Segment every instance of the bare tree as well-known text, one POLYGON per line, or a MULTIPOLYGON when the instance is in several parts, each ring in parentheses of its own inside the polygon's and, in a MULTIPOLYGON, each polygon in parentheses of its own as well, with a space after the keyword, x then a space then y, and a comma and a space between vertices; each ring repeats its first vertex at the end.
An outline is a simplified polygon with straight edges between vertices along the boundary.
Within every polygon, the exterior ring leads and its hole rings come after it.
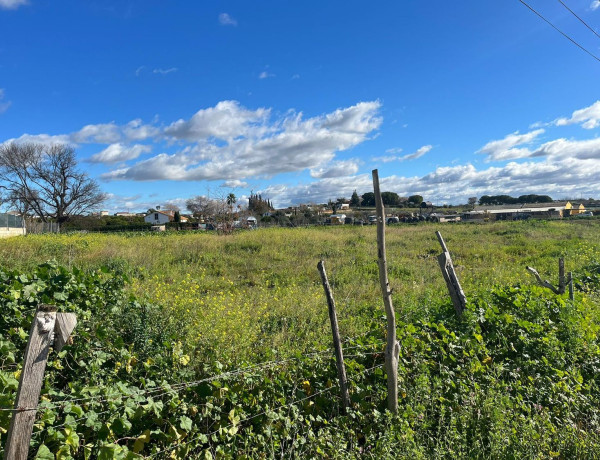
POLYGON ((197 217, 204 218, 211 216, 215 214, 218 206, 215 200, 210 198, 206 196, 199 195, 186 200, 186 208, 191 212, 197 217))
POLYGON ((27 143, 23 144, 12 143, 0 145, 0 189, 6 201, 25 215, 36 214, 44 223, 53 220, 63 224, 71 215, 77 215, 95 208, 105 201, 106 197, 95 180, 91 179, 84 173, 77 170, 77 163, 74 149, 69 146, 58 144, 48 146, 43 144, 27 143))

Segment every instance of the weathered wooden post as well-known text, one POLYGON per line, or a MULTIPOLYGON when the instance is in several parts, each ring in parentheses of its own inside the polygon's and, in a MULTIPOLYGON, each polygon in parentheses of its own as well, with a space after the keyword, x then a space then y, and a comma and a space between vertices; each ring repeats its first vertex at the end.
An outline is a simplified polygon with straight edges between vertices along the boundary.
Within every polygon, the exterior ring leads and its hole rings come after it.
POLYGON ((392 302, 392 291, 389 285, 385 247, 385 213, 379 185, 378 171, 376 168, 372 173, 376 206, 377 220, 377 234, 379 275, 380 283, 387 320, 387 343, 385 353, 385 364, 387 375, 388 399, 388 408, 393 414, 397 413, 398 407, 398 388, 397 381, 398 363, 400 347, 396 337, 396 329, 395 314, 392 302))
POLYGON ((573 276, 572 272, 568 272, 568 280, 569 294, 569 298, 572 302, 574 299, 574 291, 573 280, 573 276))
POLYGON ((443 251, 438 257, 438 261, 452 301, 456 312, 458 316, 461 316, 466 307, 467 300, 456 274, 450 254, 446 245, 440 232, 436 230, 436 235, 443 251))
POLYGON ((329 314, 333 337, 334 346, 336 358, 336 363, 340 388, 342 399, 342 411, 344 414, 346 410, 350 405, 350 399, 347 384, 347 380, 342 349, 336 312, 335 303, 327 277, 323 259, 318 263, 317 267, 320 273, 328 304, 329 314))
POLYGON ((14 411, 9 428, 4 456, 4 460, 23 460, 27 459, 31 436, 34 423, 50 347, 55 340, 54 348, 57 352, 64 346, 76 324, 76 315, 72 313, 56 313, 56 307, 47 305, 40 305, 34 317, 30 331, 28 343, 25 352, 25 357, 14 407, 14 411))
POLYGON ((564 258, 560 257, 562 258, 559 258, 559 286, 558 291, 559 289, 559 294, 564 294, 566 291, 566 284, 565 273, 564 258))

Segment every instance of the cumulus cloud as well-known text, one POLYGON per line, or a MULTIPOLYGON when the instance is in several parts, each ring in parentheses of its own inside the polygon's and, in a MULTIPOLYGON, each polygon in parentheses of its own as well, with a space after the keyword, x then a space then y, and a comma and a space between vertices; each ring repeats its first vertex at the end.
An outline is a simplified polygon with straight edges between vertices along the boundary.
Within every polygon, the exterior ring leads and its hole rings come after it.
POLYGON ((356 160, 348 160, 344 161, 340 161, 329 164, 322 168, 314 169, 310 171, 310 175, 314 178, 344 177, 353 175, 357 173, 359 168, 358 161, 356 160))
POLYGON ((214 107, 200 110, 188 120, 181 119, 168 126, 165 130, 165 134, 176 139, 191 141, 199 141, 211 138, 230 140, 239 136, 247 136, 254 124, 262 124, 271 111, 261 108, 253 111, 244 108, 236 101, 221 101, 214 107))
POLYGON ((600 6, 600 0, 595 0, 590 4, 590 8, 593 10, 595 10, 599 8, 600 6))
POLYGON ((91 156, 88 161, 94 163, 115 164, 113 163, 123 162, 137 158, 143 153, 147 153, 151 151, 151 147, 147 145, 136 144, 132 146, 127 146, 121 143, 116 143, 110 145, 105 149, 98 153, 91 156))
POLYGON ((553 123, 557 126, 562 126, 574 124, 581 124, 582 127, 586 129, 594 129, 600 125, 600 101, 597 101, 590 106, 577 110, 573 112, 571 118, 559 118, 553 123))
POLYGON ((569 158, 574 160, 577 159, 583 160, 592 159, 600 160, 600 138, 596 138, 587 140, 569 140, 562 138, 545 143, 531 153, 531 157, 539 157, 543 156, 548 157, 569 158))
MULTIPOLYGON (((180 120, 168 126, 164 131, 169 138, 197 143, 173 154, 162 153, 128 167, 106 173, 103 178, 107 180, 121 179, 146 181, 151 180, 242 180, 249 177, 270 177, 280 173, 316 170, 334 159, 336 152, 347 150, 367 140, 369 134, 379 128, 381 121, 378 112, 381 105, 378 101, 364 102, 320 116, 304 119, 302 113, 291 112, 281 119, 270 122, 270 111, 266 109, 248 110, 234 101, 224 101, 211 108, 199 110, 190 120, 180 120)), ((345 163, 346 169, 354 170, 354 166, 345 163)))
POLYGON ((28 0, 0 0, 0 9, 15 9, 21 6, 28 4, 28 0))
POLYGON ((219 22, 220 24, 226 26, 228 25, 233 26, 237 26, 237 20, 227 13, 222 13, 218 15, 219 22))
POLYGON ((521 135, 518 131, 504 137, 503 139, 490 141, 479 150, 476 153, 487 155, 486 161, 498 161, 521 158, 527 157, 531 155, 531 151, 526 148, 515 148, 518 146, 531 143, 539 136, 545 132, 544 129, 537 129, 521 135))
POLYGON ((34 135, 28 134, 24 134, 17 138, 12 138, 7 140, 2 144, 6 144, 14 142, 17 143, 38 143, 46 145, 59 144, 70 144, 71 142, 69 135, 58 135, 38 134, 34 135))
MULTIPOLYGON (((533 193, 550 195, 556 197, 574 194, 588 196, 594 196, 600 187, 600 159, 575 159, 568 157, 547 159, 541 162, 509 163, 502 167, 493 167, 479 170, 471 164, 448 167, 440 167, 430 173, 420 177, 408 177, 396 176, 380 177, 381 189, 395 192, 402 196, 419 194, 437 204, 446 203, 465 203, 470 196, 505 194, 517 195, 533 193)), ((372 191, 372 177, 366 173, 349 177, 337 177, 323 178, 312 183, 292 186, 275 184, 258 192, 270 197, 276 206, 284 206, 303 203, 322 203, 333 197, 345 196, 349 198, 355 188, 359 194, 372 191)))
POLYGON ((1 88, 0 89, 0 114, 4 113, 10 107, 11 103, 11 101, 5 101, 5 90, 1 88))
POLYGON ((129 140, 139 141, 154 137, 159 135, 160 131, 157 127, 148 124, 144 124, 141 119, 134 119, 122 127, 122 131, 125 137, 129 140))
POLYGON ((226 181, 220 185, 220 187, 227 188, 244 188, 248 187, 248 183, 240 180, 234 179, 236 180, 230 180, 226 181))
POLYGON ((113 122, 110 123, 102 124, 91 124, 84 126, 80 131, 70 134, 71 141, 75 143, 103 143, 105 144, 118 142, 121 138, 120 128, 113 122))

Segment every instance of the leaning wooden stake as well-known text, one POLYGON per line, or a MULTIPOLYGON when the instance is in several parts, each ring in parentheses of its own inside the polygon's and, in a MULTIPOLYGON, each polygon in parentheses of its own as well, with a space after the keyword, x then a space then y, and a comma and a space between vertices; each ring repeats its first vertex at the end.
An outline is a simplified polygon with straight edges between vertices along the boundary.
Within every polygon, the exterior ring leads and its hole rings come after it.
POLYGON ((41 304, 37 311, 31 327, 28 344, 25 351, 25 358, 20 378, 13 414, 9 428, 4 456, 4 460, 25 460, 28 455, 30 440, 35 419, 49 351, 53 339, 56 338, 54 350, 59 351, 67 341, 76 323, 76 316, 71 313, 56 313, 56 307, 41 304))
POLYGON ((342 349, 336 312, 335 303, 327 277, 323 259, 318 263, 317 267, 320 273, 328 304, 330 321, 332 330, 333 338, 340 389, 342 397, 342 411, 344 414, 346 410, 350 405, 350 399, 347 384, 347 380, 342 349))
POLYGON ((450 254, 440 232, 437 230, 436 235, 443 251, 438 257, 438 261, 452 301, 456 312, 458 316, 461 316, 466 307, 467 300, 456 274, 450 254))
POLYGON ((395 314, 392 302, 392 291, 389 285, 385 247, 385 213, 379 185, 378 170, 376 169, 372 171, 376 206, 377 222, 378 262, 380 283, 387 320, 387 344, 385 352, 385 364, 387 375, 388 397, 388 408, 393 414, 397 413, 398 407, 398 387, 397 380, 398 362, 400 347, 396 337, 396 329, 395 314))
POLYGON ((542 279, 538 272, 532 267, 527 266, 526 268, 529 272, 533 274, 537 281, 542 287, 545 287, 551 290, 556 294, 560 293, 559 289, 558 289, 551 284, 548 280, 542 280, 542 279))

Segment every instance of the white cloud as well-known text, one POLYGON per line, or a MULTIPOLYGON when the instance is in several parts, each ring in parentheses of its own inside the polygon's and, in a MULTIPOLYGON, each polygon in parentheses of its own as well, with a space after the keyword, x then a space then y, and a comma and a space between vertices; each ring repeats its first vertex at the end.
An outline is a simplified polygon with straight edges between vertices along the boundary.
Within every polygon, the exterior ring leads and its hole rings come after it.
POLYGON ((215 138, 225 140, 231 140, 236 137, 249 135, 253 125, 263 123, 270 111, 263 108, 252 111, 244 108, 236 101, 221 101, 214 107, 200 110, 187 121, 181 119, 168 126, 165 130, 165 134, 177 139, 192 141, 198 141, 210 138, 215 138))
POLYGON ((28 0, 0 0, 0 8, 5 9, 15 9, 19 7, 20 6, 28 4, 28 0))
POLYGON ((399 161, 404 161, 408 160, 417 159, 421 157, 427 153, 433 148, 432 145, 427 145, 420 147, 417 151, 411 154, 406 155, 399 158, 399 161))
POLYGON ((150 146, 138 144, 131 146, 127 146, 121 143, 116 143, 110 145, 105 149, 98 153, 91 156, 88 161, 94 163, 115 164, 113 163, 123 162, 134 159, 140 156, 141 154, 150 152, 152 150, 150 146))
POLYGON ((70 135, 72 142, 79 143, 103 143, 105 144, 118 142, 121 138, 120 128, 113 122, 103 124, 90 124, 85 126, 80 130, 70 135))
POLYGON ((557 126, 562 126, 574 124, 581 124, 582 127, 586 129, 593 129, 600 126, 600 101, 597 101, 590 106, 574 111, 570 118, 559 118, 553 123, 557 126))
POLYGON ((145 66, 140 66, 136 69, 135 73, 136 77, 140 76, 142 72, 145 68, 145 66))
POLYGON ((134 119, 125 125, 122 129, 123 133, 127 139, 132 140, 136 140, 138 141, 157 136, 160 132, 160 130, 154 126, 143 123, 141 119, 134 119))
POLYGON ((400 158, 398 156, 394 155, 389 155, 391 156, 386 156, 374 157, 371 159, 375 162, 389 163, 390 162, 396 161, 400 158))
POLYGON ((389 154, 398 154, 402 152, 404 150, 401 148, 389 148, 391 149, 387 149, 385 152, 389 154))
MULTIPOLYGON (((224 101, 211 108, 199 110, 189 121, 180 120, 165 128, 165 134, 177 140, 185 140, 197 143, 173 154, 162 153, 128 167, 106 173, 103 178, 107 180, 186 180, 190 181, 209 180, 241 180, 251 177, 270 177, 280 173, 316 170, 334 159, 336 152, 347 150, 367 140, 369 134, 379 128, 381 121, 378 112, 381 105, 378 101, 364 102, 317 117, 303 119, 302 113, 289 113, 284 118, 270 122, 270 109, 248 110, 234 101, 224 101)), ((356 168, 348 163, 344 166, 352 171, 356 168)))
POLYGON ((354 175, 358 172, 359 166, 357 160, 347 160, 345 161, 340 161, 329 164, 322 168, 314 169, 310 171, 310 175, 315 178, 341 177, 354 175))
POLYGON ((4 101, 5 97, 5 90, 1 88, 0 89, 0 114, 1 114, 7 111, 11 104, 11 101, 4 101))
POLYGON ((220 13, 218 17, 220 25, 225 25, 225 26, 229 25, 233 26, 237 26, 237 20, 235 19, 227 13, 220 13))
POLYGON ((226 181, 220 185, 220 187, 227 188, 244 188, 248 187, 248 184, 249 183, 235 179, 234 180, 230 180, 226 181))
POLYGON ((175 72, 179 69, 175 67, 171 67, 173 68, 164 69, 160 68, 153 69, 153 73, 155 74, 159 74, 164 75, 175 72))
POLYGON ((590 8, 593 10, 595 10, 599 8, 600 6, 600 0, 595 0, 590 4, 590 8))
POLYGON ((261 79, 265 79, 275 77, 275 74, 270 73, 266 71, 264 71, 260 73, 258 78, 261 79))
MULTIPOLYGON (((376 157, 373 158, 373 161, 387 163, 395 161, 405 161, 410 160, 417 159, 421 157, 430 151, 434 147, 431 145, 426 145, 421 147, 411 154, 403 155, 405 156, 392 155, 376 157)), ((387 149, 385 153, 398 153, 402 152, 402 148, 387 149)))
POLYGON ((562 138, 545 143, 531 153, 532 158, 541 156, 559 158, 569 158, 573 160, 578 159, 582 160, 591 159, 600 160, 600 138, 596 138, 587 140, 569 140, 562 138))
MULTIPOLYGON (((541 194, 548 194, 556 198, 567 195, 595 196, 600 188, 600 160, 595 158, 583 160, 563 157, 548 159, 542 162, 509 163, 502 167, 495 167, 479 170, 471 164, 448 167, 440 167, 423 177, 406 177, 396 176, 380 177, 381 191, 393 191, 402 196, 420 194, 427 200, 439 204, 446 202, 451 203, 467 203, 467 197, 500 194, 509 194, 515 196, 532 193, 541 194)), ((270 197, 277 206, 314 202, 322 203, 333 197, 350 197, 355 188, 360 195, 373 191, 372 178, 368 173, 354 176, 324 178, 309 184, 290 186, 275 184, 258 192, 270 197)))
POLYGON ((499 140, 490 141, 479 150, 476 153, 488 155, 486 161, 499 161, 527 157, 531 155, 531 151, 526 148, 514 148, 517 146, 531 143, 539 136, 545 132, 544 129, 538 129, 528 133, 520 134, 518 131, 508 135, 504 138, 499 140))
POLYGON ((19 143, 38 143, 46 145, 59 144, 67 144, 71 143, 69 135, 58 135, 38 134, 34 135, 28 134, 24 134, 17 138, 12 138, 7 140, 2 144, 7 144, 12 142, 19 143))

